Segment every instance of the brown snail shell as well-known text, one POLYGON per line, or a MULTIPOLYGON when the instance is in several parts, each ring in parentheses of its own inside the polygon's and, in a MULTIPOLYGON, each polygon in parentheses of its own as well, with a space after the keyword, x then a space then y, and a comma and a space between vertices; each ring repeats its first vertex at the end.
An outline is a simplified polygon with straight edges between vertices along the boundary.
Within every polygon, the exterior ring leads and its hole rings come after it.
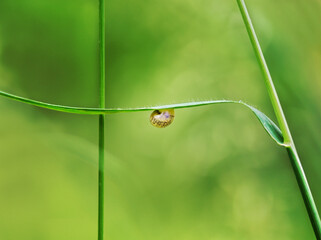
POLYGON ((160 110, 155 110, 151 113, 150 117, 150 121, 152 125, 158 128, 164 128, 168 126, 173 122, 174 118, 174 109, 164 109, 160 110))

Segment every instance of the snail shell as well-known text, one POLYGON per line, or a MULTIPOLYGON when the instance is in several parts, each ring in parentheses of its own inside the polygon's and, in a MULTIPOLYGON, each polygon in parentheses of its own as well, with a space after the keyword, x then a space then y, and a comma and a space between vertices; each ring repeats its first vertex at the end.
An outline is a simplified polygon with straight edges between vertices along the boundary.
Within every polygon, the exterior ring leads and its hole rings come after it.
POLYGON ((151 113, 150 117, 150 121, 152 125, 158 128, 164 128, 171 124, 173 122, 174 118, 174 109, 165 109, 161 110, 156 110, 151 113))

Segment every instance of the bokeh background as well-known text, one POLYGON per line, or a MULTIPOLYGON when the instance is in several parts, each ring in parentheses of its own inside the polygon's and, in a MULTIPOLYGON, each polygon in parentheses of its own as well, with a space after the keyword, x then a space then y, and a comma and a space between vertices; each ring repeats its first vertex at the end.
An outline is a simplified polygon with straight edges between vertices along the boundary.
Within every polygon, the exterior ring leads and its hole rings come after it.
MULTIPOLYGON (((106 120, 106 158, 105 239, 116 240, 234 240, 267 240, 271 239, 290 240, 315 239, 285 150, 274 143, 249 110, 237 105, 216 105, 206 107, 177 110, 174 123, 166 129, 156 129, 150 125, 148 112, 109 115, 106 120)), ((275 120, 261 74, 235 1, 211 0, 172 0, 156 1, 134 0, 107 0, 107 107, 133 107, 212 99, 226 99, 243 100, 257 107, 275 120)), ((8 240, 15 239, 34 240, 97 239, 97 159, 98 117, 74 115, 36 108, 0 98, 0 239, 8 240)), ((98 102, 98 0, 34 0, 22 1, 0 0, 0 90, 42 101, 66 105, 96 107, 98 102)), ((290 3, 286 0, 247 0, 247 4, 274 80, 317 204, 321 210, 321 170, 321 93, 321 2, 317 0, 295 0, 290 3)))

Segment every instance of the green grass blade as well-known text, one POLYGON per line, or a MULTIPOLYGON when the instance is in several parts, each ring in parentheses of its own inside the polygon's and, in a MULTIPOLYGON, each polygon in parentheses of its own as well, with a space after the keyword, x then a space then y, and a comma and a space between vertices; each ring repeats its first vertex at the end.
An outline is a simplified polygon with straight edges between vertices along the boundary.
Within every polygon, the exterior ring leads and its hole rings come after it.
POLYGON ((63 112, 81 114, 89 114, 93 115, 102 114, 109 114, 125 112, 136 112, 157 110, 164 109, 176 109, 197 107, 218 104, 231 103, 236 104, 240 104, 247 107, 253 112, 260 122, 266 131, 272 138, 276 143, 283 146, 288 146, 284 143, 282 133, 275 123, 263 113, 257 109, 252 106, 245 103, 241 101, 227 100, 216 100, 193 102, 179 103, 175 104, 155 106, 149 107, 127 108, 94 108, 74 107, 58 105, 41 102, 25 98, 0 91, 0 95, 7 97, 14 100, 29 104, 40 107, 63 112))
POLYGON ((276 116, 281 129, 284 136, 285 143, 290 143, 292 140, 291 134, 279 99, 270 73, 257 37, 249 14, 246 7, 244 0, 237 0, 238 5, 245 25, 247 31, 256 57, 264 77, 266 87, 276 116))
MULTIPOLYGON (((98 161, 99 159, 98 168, 98 240, 104 240, 104 176, 105 172, 104 167, 104 158, 105 136, 105 115, 100 113, 99 118, 99 127, 98 131, 99 133, 99 137, 98 142, 99 140, 98 149, 99 154, 98 161)), ((100 108, 105 108, 105 0, 99 0, 99 53, 100 75, 100 80, 99 87, 100 92, 99 96, 100 104, 99 103, 100 108)))
POLYGON ((321 238, 321 224, 319 214, 316 206, 314 202, 313 196, 310 189, 302 166, 298 155, 296 149, 291 146, 287 148, 287 150, 293 170, 299 186, 305 205, 313 228, 315 233, 316 239, 320 240, 321 238))
POLYGON ((243 103, 243 105, 244 105, 251 109, 252 111, 258 119, 266 131, 274 141, 278 144, 282 146, 286 146, 286 144, 284 142, 283 136, 281 131, 275 123, 263 113, 257 109, 247 104, 243 103))
POLYGON ((270 98, 275 114, 277 118, 284 137, 284 146, 286 146, 292 166, 294 172, 309 216, 315 235, 318 240, 321 240, 321 223, 317 208, 306 177, 302 166, 289 128, 282 108, 271 76, 262 51, 253 25, 244 0, 237 0, 238 5, 255 54, 259 65, 264 77, 266 85, 270 98))

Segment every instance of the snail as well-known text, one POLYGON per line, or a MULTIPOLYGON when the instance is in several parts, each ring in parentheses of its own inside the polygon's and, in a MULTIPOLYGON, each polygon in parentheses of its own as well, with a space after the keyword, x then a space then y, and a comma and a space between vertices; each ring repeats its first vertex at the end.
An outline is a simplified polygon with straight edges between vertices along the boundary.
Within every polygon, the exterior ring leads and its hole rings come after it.
POLYGON ((150 121, 152 125, 158 128, 164 128, 171 124, 173 122, 174 118, 174 109, 165 109, 161 110, 155 110, 151 113, 150 117, 150 121))

